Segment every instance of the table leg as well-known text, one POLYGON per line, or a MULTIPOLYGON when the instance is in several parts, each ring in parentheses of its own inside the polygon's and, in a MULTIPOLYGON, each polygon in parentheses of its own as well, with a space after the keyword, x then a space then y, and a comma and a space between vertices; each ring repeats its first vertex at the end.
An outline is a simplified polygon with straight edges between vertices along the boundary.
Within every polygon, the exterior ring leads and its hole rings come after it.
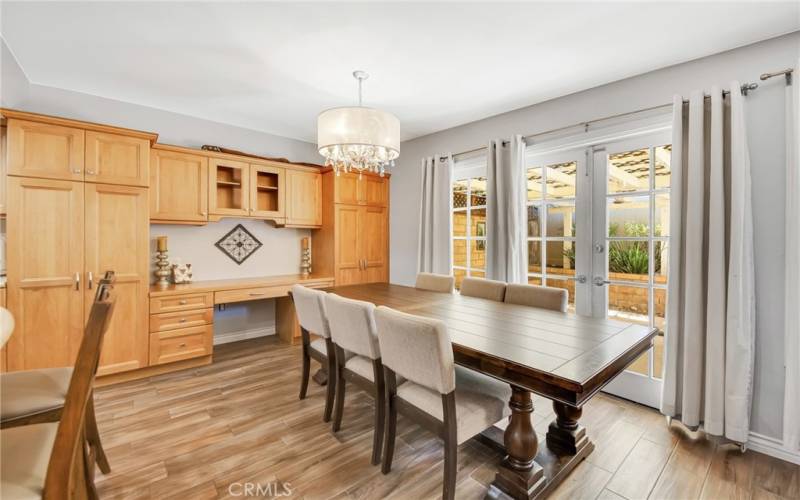
POLYGON ((582 408, 570 406, 560 402, 554 401, 553 407, 557 417, 550 425, 546 437, 547 446, 552 450, 561 452, 572 455, 576 454, 589 443, 585 428, 579 425, 578 421, 582 414, 582 408))
POLYGON ((527 499, 536 497, 545 486, 544 469, 533 460, 537 455, 538 441, 532 420, 533 407, 531 392, 512 385, 512 394, 509 404, 512 414, 504 435, 504 443, 507 454, 497 473, 494 481, 491 485, 487 496, 497 498, 508 496, 518 499, 527 499))

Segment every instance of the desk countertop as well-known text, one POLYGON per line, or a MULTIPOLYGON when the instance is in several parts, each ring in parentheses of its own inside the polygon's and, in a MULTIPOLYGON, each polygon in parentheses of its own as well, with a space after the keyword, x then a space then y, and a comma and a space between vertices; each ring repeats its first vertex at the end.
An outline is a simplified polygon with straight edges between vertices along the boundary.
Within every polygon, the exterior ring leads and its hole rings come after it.
POLYGON ((310 275, 306 277, 297 274, 293 275, 285 275, 232 279, 197 281, 186 284, 171 284, 166 287, 160 287, 156 285, 151 285, 149 293, 150 297, 155 297, 195 293, 212 292, 260 287, 279 286, 298 284, 312 284, 332 286, 335 279, 331 276, 310 275))

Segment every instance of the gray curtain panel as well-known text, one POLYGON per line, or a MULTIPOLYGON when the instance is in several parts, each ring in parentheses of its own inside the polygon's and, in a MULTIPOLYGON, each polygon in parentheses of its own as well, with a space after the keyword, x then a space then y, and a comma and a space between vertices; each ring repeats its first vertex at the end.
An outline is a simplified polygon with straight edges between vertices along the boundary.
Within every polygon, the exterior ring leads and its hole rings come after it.
POLYGON ((427 272, 447 275, 451 275, 452 263, 452 248, 451 244, 452 224, 451 210, 452 202, 453 158, 450 154, 422 159, 421 170, 421 194, 418 260, 418 272, 427 272))
POLYGON ((487 235, 486 278, 521 284, 527 284, 527 251, 526 214, 525 143, 522 136, 516 135, 507 143, 497 139, 489 142, 487 154, 487 235))
POLYGON ((664 376, 661 411, 693 428, 702 425, 707 433, 726 437, 737 442, 747 442, 749 431, 754 355, 755 312, 753 242, 750 166, 744 119, 744 101, 737 82, 732 82, 730 97, 724 97, 720 88, 713 88, 707 100, 701 91, 692 92, 687 106, 679 95, 674 99, 671 191, 668 306, 664 376))

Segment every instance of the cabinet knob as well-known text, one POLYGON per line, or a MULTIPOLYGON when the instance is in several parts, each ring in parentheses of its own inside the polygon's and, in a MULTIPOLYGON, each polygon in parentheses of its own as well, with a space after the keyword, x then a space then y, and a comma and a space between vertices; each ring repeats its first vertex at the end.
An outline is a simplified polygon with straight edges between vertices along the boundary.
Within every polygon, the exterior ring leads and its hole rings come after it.
POLYGON ((185 305, 187 304, 187 300, 184 299, 179 301, 179 305, 185 305))
POLYGON ((89 175, 95 175, 96 173, 95 171, 91 170, 87 170, 86 174, 87 173, 89 175))
POLYGON ((188 320, 185 318, 180 318, 179 321, 179 323, 184 323, 188 320))
POLYGON ((181 348, 182 348, 186 347, 186 343, 180 343, 178 347, 181 348))
POLYGON ((78 174, 80 174, 82 172, 81 169, 73 169, 73 173, 78 174))

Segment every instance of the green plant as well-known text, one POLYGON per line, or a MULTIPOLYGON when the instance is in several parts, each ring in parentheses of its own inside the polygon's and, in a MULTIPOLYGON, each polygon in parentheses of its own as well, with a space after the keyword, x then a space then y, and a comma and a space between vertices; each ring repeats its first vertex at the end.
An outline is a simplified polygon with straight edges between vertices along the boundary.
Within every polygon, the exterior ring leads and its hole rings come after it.
MULTIPOLYGON (((644 241, 612 241, 609 246, 608 253, 609 272, 629 274, 648 274, 649 268, 648 243, 644 241)), ((610 222, 608 231, 609 237, 648 237, 648 228, 646 223, 626 222, 621 226, 616 222, 610 222)), ((662 245, 657 243, 654 247, 654 268, 659 269, 661 265, 662 251, 662 245)), ((563 251, 563 255, 569 259, 571 268, 575 269, 575 251, 574 247, 563 251)), ((659 236, 661 232, 660 227, 656 227, 655 236, 659 236)))

